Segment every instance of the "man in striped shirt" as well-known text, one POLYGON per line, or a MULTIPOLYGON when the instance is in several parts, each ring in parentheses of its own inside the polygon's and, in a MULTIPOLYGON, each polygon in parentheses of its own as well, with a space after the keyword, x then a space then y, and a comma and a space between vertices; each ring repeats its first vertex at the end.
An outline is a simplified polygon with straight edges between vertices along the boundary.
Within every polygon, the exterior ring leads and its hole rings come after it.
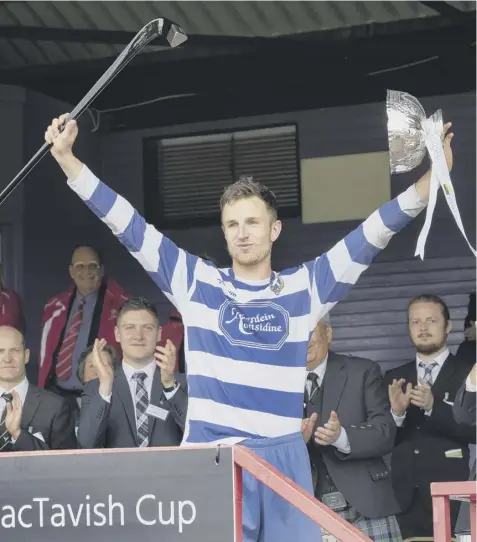
MULTIPOLYGON (((52 144, 52 154, 68 178, 68 184, 86 204, 112 231, 144 268, 182 315, 185 329, 185 353, 189 392, 188 410, 183 445, 202 443, 242 444, 249 447, 312 494, 312 482, 306 447, 300 434, 303 409, 303 389, 308 342, 317 322, 340 300, 344 297, 373 259, 388 243, 392 236, 406 225, 424 208, 429 192, 430 172, 426 173, 416 184, 372 214, 366 221, 326 253, 297 267, 277 273, 271 270, 271 250, 283 227, 277 216, 275 196, 266 187, 244 178, 226 189, 221 201, 222 227, 233 263, 231 268, 219 269, 211 263, 182 250, 152 226, 123 198, 101 182, 73 153, 72 147, 79 129, 74 121, 69 122, 61 134, 58 128, 67 116, 52 121, 45 134, 46 141, 52 144)), ((320 540, 320 530, 306 517, 244 472, 243 483, 243 512, 244 542, 262 541, 320 540)), ((445 139, 446 155, 451 166, 451 134, 445 139)))

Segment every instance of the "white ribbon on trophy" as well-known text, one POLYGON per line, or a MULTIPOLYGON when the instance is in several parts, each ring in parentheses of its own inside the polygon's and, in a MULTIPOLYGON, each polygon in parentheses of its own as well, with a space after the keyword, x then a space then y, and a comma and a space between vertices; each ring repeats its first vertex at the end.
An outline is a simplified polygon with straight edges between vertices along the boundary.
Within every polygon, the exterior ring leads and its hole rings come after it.
POLYGON ((388 132, 391 173, 400 173, 410 171, 422 162, 427 150, 432 163, 432 170, 430 184, 430 192, 425 221, 418 238, 415 255, 424 258, 425 245, 430 228, 436 204, 439 187, 442 187, 446 200, 458 227, 475 257, 477 253, 470 243, 465 232, 447 165, 443 145, 443 132, 442 111, 439 110, 427 119, 422 106, 416 98, 406 93, 388 90, 387 100, 388 132))

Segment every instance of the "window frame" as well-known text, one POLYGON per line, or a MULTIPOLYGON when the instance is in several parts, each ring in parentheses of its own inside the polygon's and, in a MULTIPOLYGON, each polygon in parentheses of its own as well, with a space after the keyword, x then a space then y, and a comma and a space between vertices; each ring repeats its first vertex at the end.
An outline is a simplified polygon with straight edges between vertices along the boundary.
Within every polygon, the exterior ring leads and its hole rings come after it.
MULTIPOLYGON (((158 178, 160 169, 160 154, 157 150, 158 142, 162 140, 171 139, 191 138, 195 137, 233 134, 239 132, 244 132, 291 127, 295 129, 295 143, 297 178, 297 206, 279 209, 279 218, 301 218, 302 214, 301 173, 299 134, 299 127, 297 122, 275 122, 277 123, 234 127, 225 129, 203 130, 173 134, 163 134, 159 136, 150 136, 143 139, 143 177, 144 213, 146 220, 160 230, 177 230, 214 225, 220 225, 220 216, 219 201, 217 201, 217 213, 212 216, 196 217, 187 219, 181 218, 175 219, 161 218, 162 204, 161 184, 158 178)), ((236 179, 234 160, 232 160, 232 174, 236 179)), ((225 183, 224 188, 230 183, 225 183)))

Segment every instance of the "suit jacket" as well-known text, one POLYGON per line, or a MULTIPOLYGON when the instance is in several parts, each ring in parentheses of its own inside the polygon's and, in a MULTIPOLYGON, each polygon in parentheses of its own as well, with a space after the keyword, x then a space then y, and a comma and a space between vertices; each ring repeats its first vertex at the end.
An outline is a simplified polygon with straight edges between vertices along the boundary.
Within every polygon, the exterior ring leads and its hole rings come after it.
POLYGON ((21 425, 21 434, 13 446, 13 451, 34 451, 56 449, 76 449, 76 443, 74 424, 74 414, 69 403, 63 398, 57 395, 29 384, 28 390, 22 410, 21 425), (33 434, 39 433, 43 436, 44 442, 33 434))
MULTIPOLYGON (((403 511, 409 507, 416 487, 429 496, 428 502, 431 507, 430 482, 467 480, 469 473, 469 453, 468 444, 475 443, 475 429, 468 426, 460 425, 454 420, 452 403, 455 401, 458 389, 469 373, 471 365, 449 354, 441 369, 437 378, 432 387, 434 402, 431 416, 426 416, 422 410, 412 405, 407 409, 406 418, 402 427, 398 429, 395 448, 392 455, 391 465, 393 484, 399 503, 403 511), (446 458, 445 451, 458 449, 462 451, 462 459, 446 458)), ((385 381, 388 385, 395 379, 403 378, 414 385, 417 385, 417 375, 416 362, 413 361, 385 373, 385 381)))
MULTIPOLYGON (((351 452, 347 454, 340 453, 334 446, 319 446, 312 437, 308 445, 310 456, 313 462, 320 461, 319 447, 328 472, 336 486, 346 499, 359 513, 368 518, 378 518, 391 515, 398 511, 398 505, 393 493, 390 474, 383 459, 393 448, 396 432, 396 428, 390 412, 387 390, 384 386, 379 366, 370 360, 341 355, 329 352, 326 371, 322 387, 323 392, 321 409, 315 392, 310 404, 311 411, 318 413, 318 425, 323 425, 329 418, 331 411, 335 410, 348 436, 351 452)), ((307 417, 311 413, 307 407, 307 417)))
MULTIPOLYGON (((467 392, 465 389, 465 381, 457 393, 453 407, 453 411, 454 417, 457 423, 470 425, 475 427, 476 423, 476 392, 467 392)), ((469 504, 465 502, 462 502, 455 530, 455 534, 464 533, 470 533, 470 516, 469 504)), ((474 460, 470 473, 469 480, 475 480, 476 476, 476 464, 474 460)))
POLYGON ((464 382, 457 392, 453 407, 453 411, 454 417, 457 423, 475 426, 476 424, 476 393, 466 391, 464 382))
MULTIPOLYGON (((55 375, 56 359, 66 331, 66 326, 76 294, 76 288, 72 287, 67 291, 54 296, 45 306, 42 317, 42 328, 38 383, 39 387, 49 388, 54 380, 55 375)), ((118 351, 120 356, 121 350, 114 336, 114 330, 116 323, 116 315, 118 310, 129 297, 120 286, 111 278, 104 278, 99 289, 88 338, 88 345, 93 344, 96 338, 103 338, 118 351)))
MULTIPOLYGON (((95 379, 87 383, 82 396, 78 432, 78 441, 79 447, 88 449, 99 448, 121 448, 138 446, 134 405, 127 379, 121 366, 115 370, 111 401, 107 402, 99 395, 99 380, 95 379)), ((175 446, 180 444, 182 439, 187 409, 187 387, 185 376, 177 374, 176 379, 180 384, 179 388, 171 399, 167 400, 164 395, 160 375, 160 369, 156 368, 153 379, 150 403, 169 412, 165 421, 149 415, 149 447, 168 446, 175 446)))

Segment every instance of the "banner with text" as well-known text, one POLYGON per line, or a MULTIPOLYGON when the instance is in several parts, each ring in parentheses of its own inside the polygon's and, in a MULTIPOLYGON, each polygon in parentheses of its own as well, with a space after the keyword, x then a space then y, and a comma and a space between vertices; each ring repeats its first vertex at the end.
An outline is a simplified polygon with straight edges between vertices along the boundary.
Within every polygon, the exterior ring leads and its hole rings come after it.
POLYGON ((235 537, 233 448, 220 448, 220 460, 216 462, 216 449, 181 449, 174 450, 130 450, 99 453, 69 453, 54 455, 43 453, 28 455, 0 454, 0 541, 5 542, 159 542, 200 542, 233 542, 235 537))

